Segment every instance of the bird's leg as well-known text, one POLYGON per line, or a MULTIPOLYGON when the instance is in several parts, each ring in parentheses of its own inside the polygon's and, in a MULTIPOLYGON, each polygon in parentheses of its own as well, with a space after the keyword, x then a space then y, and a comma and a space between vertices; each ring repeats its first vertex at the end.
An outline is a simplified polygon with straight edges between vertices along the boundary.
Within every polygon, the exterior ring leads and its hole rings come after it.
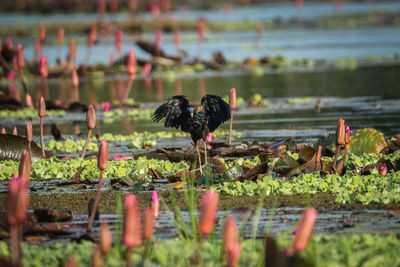
POLYGON ((204 148, 205 162, 206 167, 208 163, 207 160, 207 142, 204 140, 203 139, 204 144, 204 148))
POLYGON ((198 154, 199 160, 199 170, 201 175, 203 175, 201 160, 201 155, 198 147, 198 143, 196 143, 196 150, 198 154))

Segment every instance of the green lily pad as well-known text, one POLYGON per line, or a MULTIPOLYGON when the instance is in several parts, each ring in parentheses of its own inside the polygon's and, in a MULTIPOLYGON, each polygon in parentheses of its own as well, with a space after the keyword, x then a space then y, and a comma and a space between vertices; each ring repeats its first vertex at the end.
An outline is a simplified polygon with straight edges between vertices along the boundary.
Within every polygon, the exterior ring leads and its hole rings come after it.
POLYGON ((351 137, 348 145, 351 152, 357 155, 361 155, 365 153, 369 154, 370 153, 374 153, 378 154, 385 148, 389 146, 383 133, 375 129, 371 128, 364 128, 357 130, 356 134, 351 137))

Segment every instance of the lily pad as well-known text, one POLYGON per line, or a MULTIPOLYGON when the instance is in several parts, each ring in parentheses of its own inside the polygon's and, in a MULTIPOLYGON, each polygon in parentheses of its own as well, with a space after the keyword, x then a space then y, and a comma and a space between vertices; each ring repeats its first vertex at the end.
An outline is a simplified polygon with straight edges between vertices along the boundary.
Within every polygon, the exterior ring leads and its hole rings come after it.
POLYGON ((371 128, 365 128, 357 130, 356 134, 351 137, 349 143, 349 148, 352 153, 358 155, 373 153, 377 154, 379 153, 388 146, 386 139, 383 133, 375 129, 371 128))

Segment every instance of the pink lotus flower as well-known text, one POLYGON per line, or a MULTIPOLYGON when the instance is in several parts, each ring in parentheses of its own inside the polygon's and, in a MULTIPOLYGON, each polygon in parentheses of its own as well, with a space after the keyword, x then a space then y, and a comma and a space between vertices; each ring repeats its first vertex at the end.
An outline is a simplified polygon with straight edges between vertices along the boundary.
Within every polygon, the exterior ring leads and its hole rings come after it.
POLYGON ((230 109, 233 110, 236 108, 236 90, 235 88, 231 88, 230 92, 230 96, 229 101, 230 109))
POLYGON ((200 233, 204 236, 210 234, 214 226, 216 213, 218 208, 219 196, 217 192, 212 190, 209 190, 204 194, 201 205, 201 214, 199 226, 200 233))
POLYGON ((387 168, 385 165, 381 167, 379 172, 381 176, 382 175, 386 175, 387 173, 387 168))
POLYGON ((160 8, 158 4, 154 3, 153 2, 150 6, 150 11, 152 15, 152 16, 156 17, 159 16, 160 12, 160 8))
POLYGON ((151 205, 153 212, 153 214, 154 218, 158 218, 159 216, 159 198, 157 192, 158 191, 152 191, 152 200, 151 205))
POLYGON ((17 174, 14 174, 13 180, 10 180, 9 185, 8 211, 8 220, 10 224, 22 223, 26 220, 27 216, 27 212, 29 205, 29 198, 28 185, 23 179, 19 178, 17 174))
POLYGON ((100 146, 98 156, 98 168, 103 171, 106 169, 108 161, 108 142, 105 140, 101 140, 100 142, 100 146))
POLYGON ((105 102, 104 105, 104 110, 105 112, 109 112, 110 110, 110 103, 109 102, 105 102))
POLYGON ((141 246, 142 242, 142 230, 140 213, 139 208, 139 204, 136 198, 133 194, 128 194, 125 199, 125 203, 124 226, 124 243, 128 248, 141 246))

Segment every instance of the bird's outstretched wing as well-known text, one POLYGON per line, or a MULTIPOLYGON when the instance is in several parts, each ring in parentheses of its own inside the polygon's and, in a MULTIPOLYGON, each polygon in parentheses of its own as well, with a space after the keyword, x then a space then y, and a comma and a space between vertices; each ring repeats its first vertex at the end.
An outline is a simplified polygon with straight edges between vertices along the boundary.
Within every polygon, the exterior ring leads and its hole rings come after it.
POLYGON ((152 117, 153 121, 158 122, 165 117, 164 126, 167 127, 173 127, 178 128, 181 126, 186 124, 188 119, 190 116, 188 109, 189 102, 186 97, 182 95, 177 96, 169 97, 168 101, 157 108, 152 117))
POLYGON ((208 128, 210 132, 212 132, 221 124, 226 121, 230 119, 230 108, 228 104, 220 97, 215 95, 205 95, 201 100, 201 104, 202 106, 208 121, 208 128))

